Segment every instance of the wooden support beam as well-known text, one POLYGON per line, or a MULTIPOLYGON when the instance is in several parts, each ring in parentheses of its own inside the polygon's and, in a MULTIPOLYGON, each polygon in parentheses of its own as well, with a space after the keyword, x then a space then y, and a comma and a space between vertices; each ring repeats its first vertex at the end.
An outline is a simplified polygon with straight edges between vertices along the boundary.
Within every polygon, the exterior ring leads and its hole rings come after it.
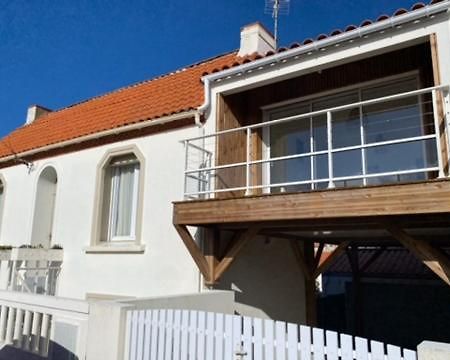
POLYGON ((189 231, 185 225, 174 225, 177 231, 189 252, 197 266, 200 271, 207 282, 209 282, 213 280, 210 273, 208 263, 206 259, 201 250, 193 238, 189 231))
MULTIPOLYGON (((316 281, 315 277, 311 276, 305 276, 305 296, 306 318, 306 322, 308 326, 317 326, 317 296, 316 281)), ((308 242, 304 242, 303 254, 305 263, 307 268, 309 268, 311 273, 313 272, 314 260, 314 242, 310 241, 308 242)))
MULTIPOLYGON (((444 99, 441 91, 437 91, 437 104, 433 104, 433 107, 437 105, 437 111, 439 118, 439 129, 434 129, 439 132, 441 147, 444 170, 447 173, 449 169, 449 162, 447 148, 447 143, 445 127, 445 122, 444 103, 444 99)), ((440 67, 439 60, 438 46, 437 41, 437 37, 436 33, 430 34, 430 44, 431 56, 433 72, 434 86, 437 86, 441 85, 440 67)))
POLYGON ((352 295, 351 299, 352 309, 352 329, 353 334, 357 335, 361 335, 363 327, 362 319, 363 301, 363 293, 361 289, 361 277, 359 259, 359 251, 357 246, 352 245, 349 249, 347 248, 346 252, 351 266, 352 272, 352 295))
POLYGON ((320 243, 316 253, 315 255, 314 266, 314 270, 316 270, 320 263, 321 258, 325 244, 326 243, 322 243, 324 242, 320 243))
POLYGON ((290 240, 290 242, 296 261, 306 278, 311 279, 312 279, 313 273, 312 275, 312 270, 308 265, 305 259, 303 254, 303 250, 301 248, 300 242, 295 240, 290 240))
POLYGON ((329 267, 337 257, 343 253, 347 248, 350 242, 349 241, 345 241, 341 243, 340 243, 332 253, 321 263, 320 262, 319 266, 315 269, 313 277, 316 278, 329 268, 329 267))
POLYGON ((450 286, 450 260, 443 252, 426 242, 413 237, 397 226, 393 224, 386 224, 387 231, 405 247, 411 251, 416 256, 429 268, 446 283, 450 286))
POLYGON ((241 250, 248 242, 250 240, 257 235, 260 229, 258 226, 250 226, 247 230, 239 234, 239 236, 235 239, 234 239, 232 244, 228 251, 223 258, 216 267, 214 271, 214 276, 213 280, 218 281, 223 274, 230 266, 235 259, 237 255, 241 250))
POLYGON ((204 280, 206 285, 211 285, 215 284, 209 280, 214 280, 214 274, 215 268, 219 262, 217 254, 218 254, 218 250, 220 246, 220 232, 218 228, 208 228, 203 230, 205 231, 203 239, 204 239, 204 247, 203 245, 204 250, 205 258, 208 264, 209 272, 209 278, 204 280))

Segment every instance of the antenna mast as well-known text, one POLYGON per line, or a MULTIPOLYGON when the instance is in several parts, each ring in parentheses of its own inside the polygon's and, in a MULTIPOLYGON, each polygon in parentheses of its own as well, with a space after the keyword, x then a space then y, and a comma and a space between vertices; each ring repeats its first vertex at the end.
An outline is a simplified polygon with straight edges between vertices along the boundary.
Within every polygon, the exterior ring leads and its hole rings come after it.
POLYGON ((267 14, 271 14, 273 19, 274 19, 274 37, 276 45, 277 47, 278 45, 278 25, 279 15, 288 15, 289 13, 290 4, 290 0, 266 0, 265 5, 265 13, 267 14))

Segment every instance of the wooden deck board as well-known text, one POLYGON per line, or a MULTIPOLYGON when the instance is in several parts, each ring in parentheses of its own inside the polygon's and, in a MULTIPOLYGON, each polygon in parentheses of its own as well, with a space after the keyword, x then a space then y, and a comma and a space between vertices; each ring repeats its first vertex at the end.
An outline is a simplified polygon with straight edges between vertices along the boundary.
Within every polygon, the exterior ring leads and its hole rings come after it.
POLYGON ((326 190, 302 193, 277 194, 271 195, 242 197, 230 199, 220 199, 174 202, 173 224, 194 225, 270 222, 291 220, 352 218, 384 216, 450 213, 450 180, 439 180, 418 183, 389 185, 360 188, 326 190))

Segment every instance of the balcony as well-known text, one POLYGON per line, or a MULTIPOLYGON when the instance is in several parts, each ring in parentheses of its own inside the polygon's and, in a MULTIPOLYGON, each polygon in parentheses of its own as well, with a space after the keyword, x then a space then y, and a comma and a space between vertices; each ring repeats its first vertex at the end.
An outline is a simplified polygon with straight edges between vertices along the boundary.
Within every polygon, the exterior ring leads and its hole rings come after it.
POLYGON ((17 248, 7 247, 0 248, 0 289, 36 294, 51 295, 55 295, 56 291, 57 280, 60 272, 63 259, 63 250, 59 248, 46 249, 42 248, 21 247, 17 248))
POLYGON ((252 195, 307 192, 331 189, 357 188, 381 185, 430 181, 434 179, 444 179, 447 175, 449 154, 447 110, 444 101, 448 96, 448 86, 438 86, 409 91, 412 83, 409 79, 386 85, 346 92, 264 111, 264 121, 185 140, 185 200, 197 200, 234 198, 252 195), (377 94, 386 95, 377 98, 377 94))

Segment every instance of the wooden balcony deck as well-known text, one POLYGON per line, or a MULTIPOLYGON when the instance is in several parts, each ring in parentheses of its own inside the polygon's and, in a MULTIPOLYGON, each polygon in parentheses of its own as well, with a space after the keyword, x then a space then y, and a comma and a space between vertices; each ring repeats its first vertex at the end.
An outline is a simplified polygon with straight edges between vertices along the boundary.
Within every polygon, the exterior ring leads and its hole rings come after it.
POLYGON ((446 179, 415 183, 377 186, 360 188, 349 188, 296 193, 291 193, 243 197, 224 199, 217 199, 174 202, 173 215, 173 224, 178 225, 203 226, 214 225, 233 225, 255 223, 265 223, 273 225, 286 223, 321 224, 326 224, 328 220, 336 220, 341 223, 350 222, 356 225, 355 220, 378 219, 382 217, 407 217, 411 219, 439 219, 450 224, 450 181, 446 179))

